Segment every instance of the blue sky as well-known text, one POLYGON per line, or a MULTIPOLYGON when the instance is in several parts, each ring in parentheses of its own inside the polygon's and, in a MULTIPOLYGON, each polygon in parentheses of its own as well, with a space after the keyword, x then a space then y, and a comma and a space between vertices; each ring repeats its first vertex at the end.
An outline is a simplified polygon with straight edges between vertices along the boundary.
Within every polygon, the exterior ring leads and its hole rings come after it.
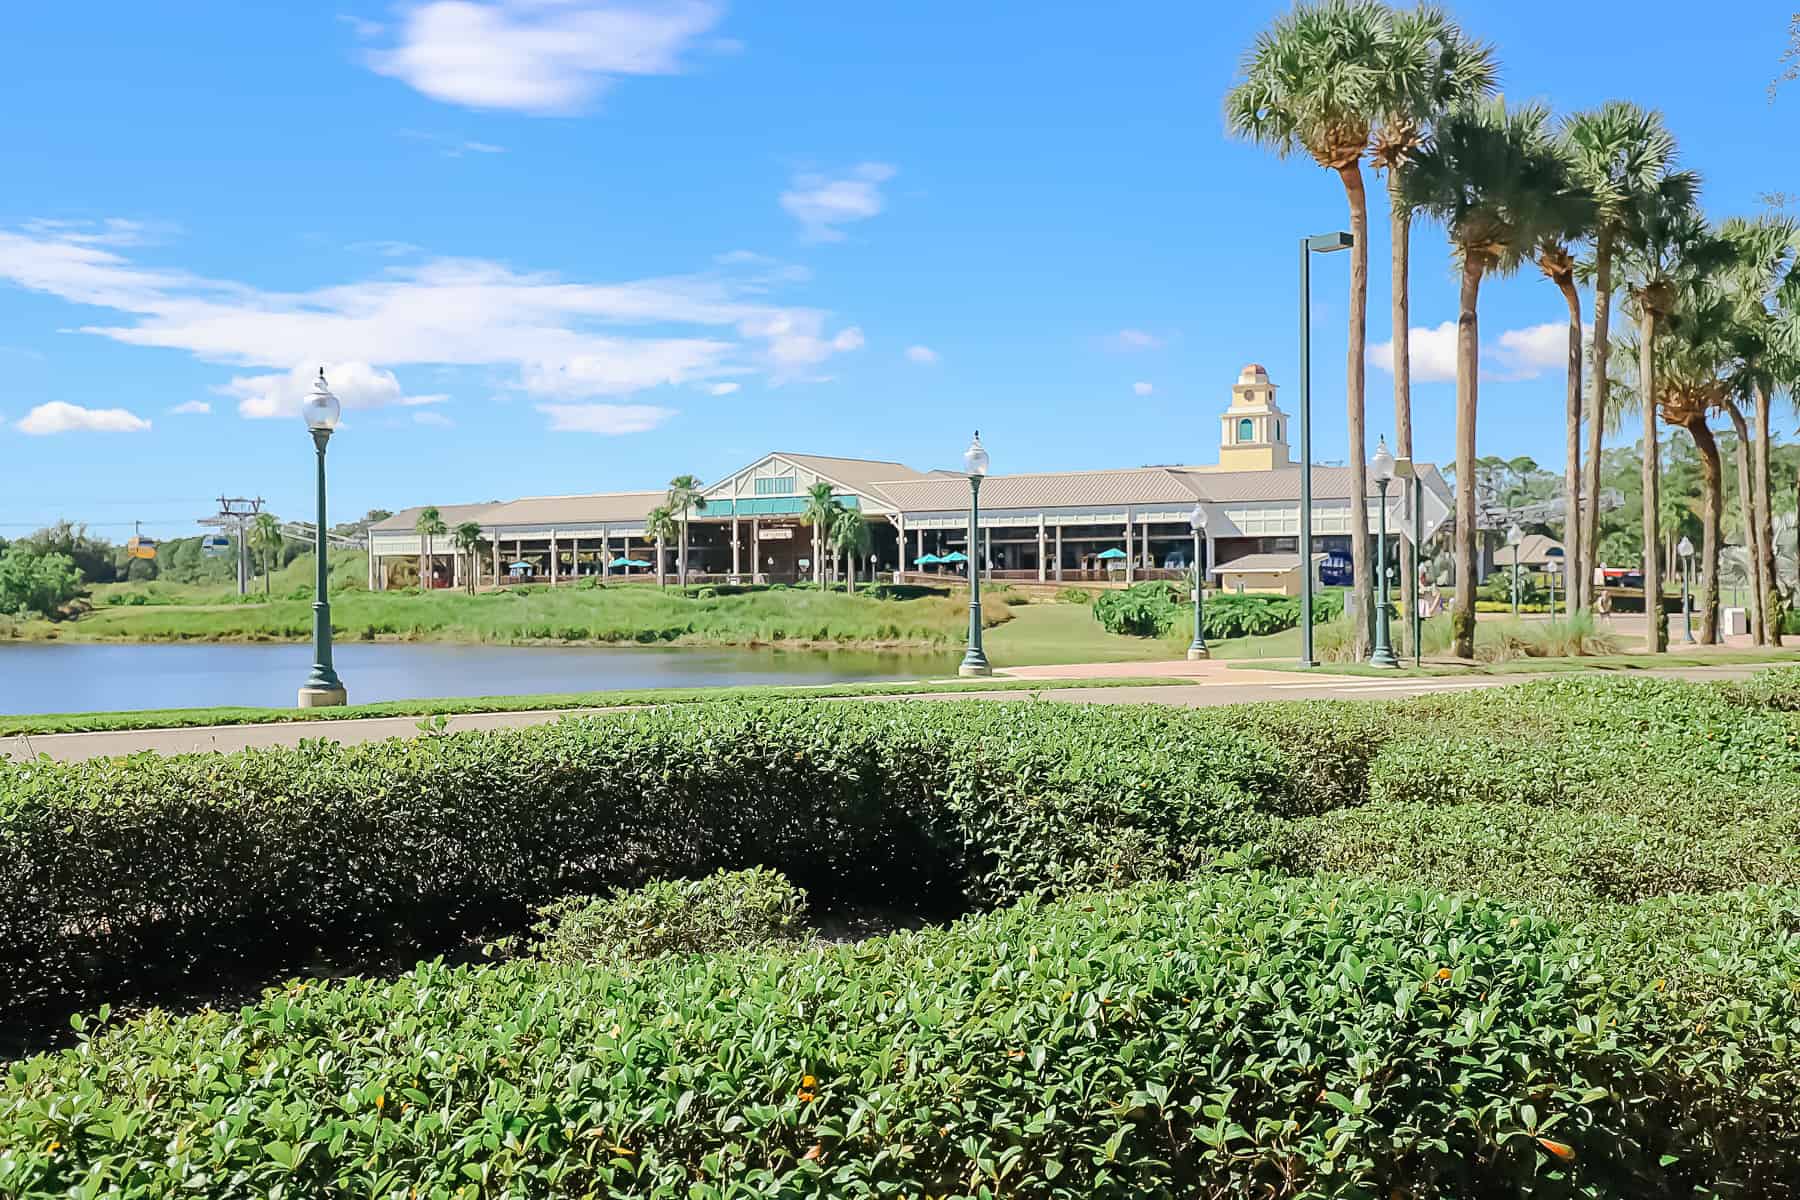
MULTIPOLYGON (((1326 172, 1227 140, 1219 113, 1239 56, 1280 4, 603 3, 598 0, 476 0, 396 5, 275 0, 256 5, 29 5, 9 14, 0 224, 0 536, 67 515, 122 538, 135 518, 161 534, 187 533, 217 494, 261 494, 288 516, 310 507, 310 447, 294 414, 305 376, 323 362, 349 411, 332 449, 333 516, 414 503, 660 486, 682 470, 711 479, 770 449, 890 457, 924 468, 952 462, 978 424, 1001 472, 1215 459, 1219 413, 1239 366, 1257 359, 1296 400, 1296 237, 1345 225, 1342 189, 1326 172)), ((1545 98, 1563 112, 1620 96, 1663 108, 1717 216, 1754 211, 1764 191, 1800 191, 1794 147, 1800 84, 1768 103, 1789 10, 1772 3, 1710 3, 1703 21, 1669 0, 1581 5, 1520 0, 1454 6, 1468 30, 1497 44, 1509 99, 1545 98)), ((1482 449, 1555 461, 1561 441, 1560 335, 1558 294, 1531 271, 1485 290, 1482 449)), ((1321 458, 1343 457, 1344 255, 1315 270, 1315 379, 1321 458)), ((1446 336, 1414 346, 1419 456, 1449 457, 1453 398, 1446 336)), ((1413 321, 1428 330, 1454 319, 1454 283, 1440 230, 1416 233, 1413 321)), ((1370 344, 1388 339, 1385 212, 1376 208, 1372 244, 1370 344)), ((1369 367, 1370 437, 1391 427, 1391 376, 1369 367)))

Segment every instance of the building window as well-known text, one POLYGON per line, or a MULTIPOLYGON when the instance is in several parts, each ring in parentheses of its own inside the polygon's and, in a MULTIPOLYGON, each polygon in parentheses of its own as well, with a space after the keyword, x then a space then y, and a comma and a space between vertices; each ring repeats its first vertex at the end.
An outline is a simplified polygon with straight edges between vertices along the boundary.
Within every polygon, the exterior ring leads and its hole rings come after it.
POLYGON ((1276 432, 1275 439, 1277 441, 1283 440, 1282 426, 1280 421, 1278 419, 1275 423, 1275 428, 1276 432))
POLYGON ((761 496, 772 495, 790 495, 794 493, 795 487, 795 479, 791 476, 784 477, 759 477, 754 480, 754 494, 761 496))
POLYGON ((1237 441, 1241 443, 1254 441, 1253 422, 1250 418, 1239 419, 1238 426, 1237 441))

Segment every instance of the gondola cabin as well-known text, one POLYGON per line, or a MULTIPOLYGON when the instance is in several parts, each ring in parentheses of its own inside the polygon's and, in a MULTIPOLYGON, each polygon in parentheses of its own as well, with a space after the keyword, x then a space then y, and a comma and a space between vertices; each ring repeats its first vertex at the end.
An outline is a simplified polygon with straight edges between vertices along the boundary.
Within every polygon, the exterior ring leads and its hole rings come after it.
POLYGON ((204 536, 201 543, 202 552, 207 557, 212 558, 221 557, 230 551, 230 540, 223 535, 216 534, 204 536))
POLYGON ((134 535, 127 541, 126 548, 128 557, 140 559, 153 560, 157 557, 157 543, 155 539, 139 535, 134 535))

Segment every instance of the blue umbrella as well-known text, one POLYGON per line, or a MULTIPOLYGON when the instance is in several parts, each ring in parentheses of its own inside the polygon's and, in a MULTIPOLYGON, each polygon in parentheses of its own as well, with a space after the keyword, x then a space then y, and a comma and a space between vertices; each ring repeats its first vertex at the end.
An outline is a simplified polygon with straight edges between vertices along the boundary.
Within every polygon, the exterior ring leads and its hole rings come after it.
POLYGON ((967 557, 962 551, 954 551, 949 554, 940 557, 938 561, 942 563, 962 563, 968 561, 967 557))

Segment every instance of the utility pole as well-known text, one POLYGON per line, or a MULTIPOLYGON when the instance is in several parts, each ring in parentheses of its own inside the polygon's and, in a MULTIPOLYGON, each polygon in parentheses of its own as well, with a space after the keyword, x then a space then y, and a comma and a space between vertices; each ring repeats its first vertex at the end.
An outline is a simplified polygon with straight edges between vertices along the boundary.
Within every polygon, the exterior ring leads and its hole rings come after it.
POLYGON ((201 519, 198 523, 205 526, 235 530, 237 542, 237 589, 240 596, 248 594, 250 565, 247 547, 247 529, 261 511, 264 503, 263 498, 227 497, 218 497, 219 511, 213 516, 201 519))

